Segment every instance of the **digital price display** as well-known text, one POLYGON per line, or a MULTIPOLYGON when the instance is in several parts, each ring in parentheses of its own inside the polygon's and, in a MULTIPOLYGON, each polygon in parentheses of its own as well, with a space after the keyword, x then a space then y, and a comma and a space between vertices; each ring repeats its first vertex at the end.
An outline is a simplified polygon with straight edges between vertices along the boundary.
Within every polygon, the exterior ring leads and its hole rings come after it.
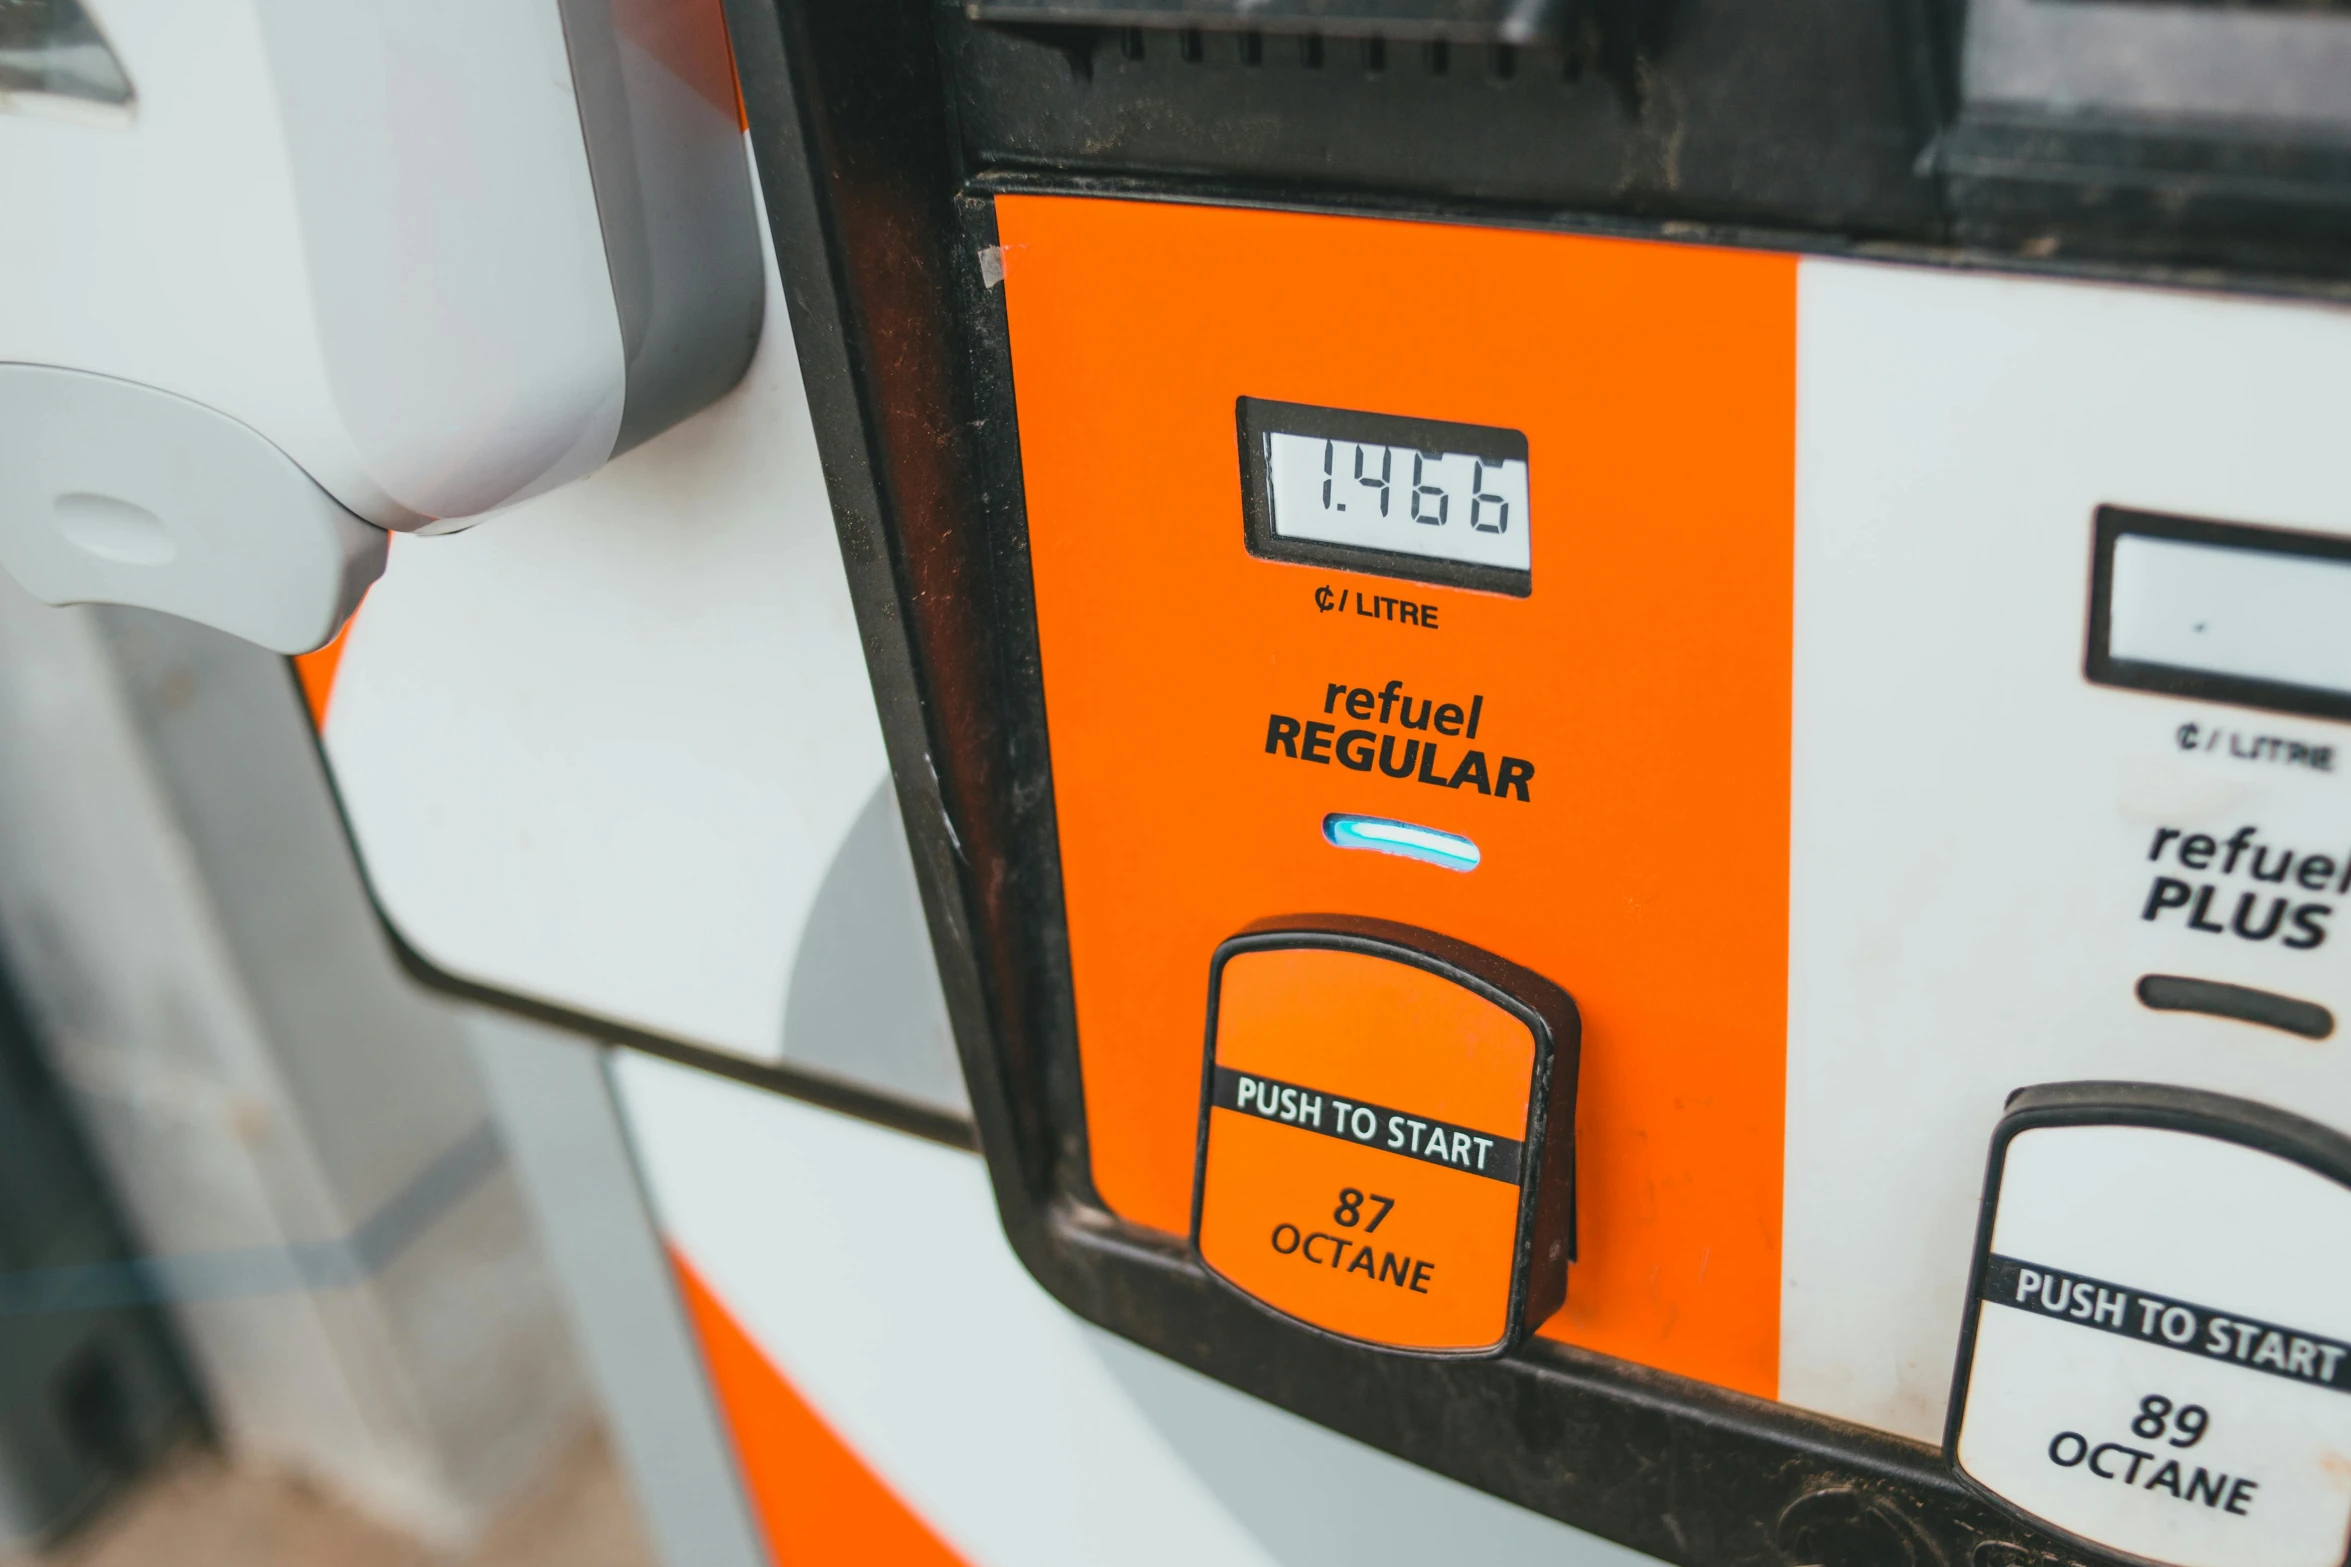
POLYGON ((1532 592, 1528 446, 1523 434, 1514 430, 1243 398, 1237 400, 1248 549, 1262 557, 1524 596, 1532 592))

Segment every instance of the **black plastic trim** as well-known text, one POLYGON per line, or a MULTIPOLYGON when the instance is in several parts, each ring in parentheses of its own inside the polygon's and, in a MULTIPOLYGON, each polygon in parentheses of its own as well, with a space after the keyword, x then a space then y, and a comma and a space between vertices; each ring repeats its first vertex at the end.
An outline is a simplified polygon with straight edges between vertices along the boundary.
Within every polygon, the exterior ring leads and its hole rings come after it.
POLYGON ((2322 1005, 2255 988, 2185 976, 2150 974, 2142 976, 2135 989, 2138 1000, 2152 1010, 2197 1013, 2270 1027, 2319 1041, 2330 1037, 2336 1025, 2331 1010, 2322 1005))
POLYGON ((974 1152, 979 1148, 973 1126, 967 1120, 839 1079, 785 1065, 764 1063, 603 1016, 550 1003, 513 991, 471 981, 443 969, 415 949, 380 911, 378 915, 396 959, 411 978, 444 996, 668 1060, 949 1147, 974 1152))
MULTIPOLYGON (((566 1031, 606 1044, 630 1048, 960 1150, 978 1151, 975 1129, 966 1119, 822 1074, 754 1060, 639 1026, 457 975, 425 955, 408 940, 382 902, 365 856, 356 853, 357 842, 337 779, 314 723, 308 727, 331 802, 353 851, 353 866, 395 962, 416 983, 447 998, 566 1031)), ((296 667, 291 659, 284 661, 290 698, 307 712, 296 667)))
POLYGON ((1275 182, 1184 172, 1151 178, 1121 173, 1005 166, 972 172, 966 186, 971 193, 1093 196, 1166 203, 1282 210, 1348 217, 1385 217, 1420 222, 1760 250, 2003 277, 2106 284, 2329 304, 2351 303, 2351 279, 2250 266, 2227 270, 2155 257, 2120 258, 2037 248, 2025 253, 2004 253, 1911 237, 1804 229, 1768 214, 1666 220, 1641 214, 1516 202, 1466 200, 1437 193, 1304 189, 1275 182))
POLYGON ((1050 1, 1054 22, 992 25, 988 5, 949 9, 938 24, 968 171, 1258 186, 1285 203, 1387 197, 1659 220, 1672 225, 1777 224, 1807 233, 1807 249, 1874 241, 1938 247, 2030 270, 2048 264, 2196 272, 2203 286, 2238 290, 2261 273, 2292 287, 2338 290, 2351 267, 2351 153, 2323 128, 1965 101, 1961 83, 1963 0, 1567 0, 1551 35, 1509 46, 1412 47, 1399 27, 1386 37, 1278 36, 1171 19, 1173 26, 1087 25, 1082 7, 1050 1))
POLYGON ((1324 0, 945 0, 975 22, 1016 26, 1192 28, 1236 29, 1275 35, 1300 34, 1378 36, 1402 40, 1445 40, 1470 43, 1532 43, 1558 33, 1567 0, 1324 0))

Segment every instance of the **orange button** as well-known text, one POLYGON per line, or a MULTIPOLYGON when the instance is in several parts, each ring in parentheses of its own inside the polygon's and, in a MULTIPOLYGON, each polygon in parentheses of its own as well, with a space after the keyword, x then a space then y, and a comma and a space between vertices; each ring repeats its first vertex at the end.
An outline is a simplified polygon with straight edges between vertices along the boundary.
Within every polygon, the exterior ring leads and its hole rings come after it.
POLYGON ((1323 1331, 1386 1347, 1432 1354, 1499 1354, 1561 1305, 1573 1242, 1573 1102, 1579 1029, 1573 1001, 1550 981, 1463 943, 1388 922, 1322 916, 1264 923, 1223 944, 1212 966, 1209 1045, 1193 1223, 1194 1248, 1209 1271, 1262 1305, 1323 1331))

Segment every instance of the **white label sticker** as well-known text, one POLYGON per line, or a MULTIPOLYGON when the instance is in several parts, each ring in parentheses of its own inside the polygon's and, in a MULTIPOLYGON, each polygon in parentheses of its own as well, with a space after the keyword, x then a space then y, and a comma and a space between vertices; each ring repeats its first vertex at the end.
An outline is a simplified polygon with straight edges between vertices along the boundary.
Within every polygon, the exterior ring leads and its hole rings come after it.
POLYGON ((2142 1126, 2031 1127, 2008 1143, 1988 1257, 1984 1260, 1957 1459, 1966 1474, 2021 1509, 2086 1540, 2176 1567, 2342 1567, 2351 1545, 2351 1190, 2300 1164, 2218 1138, 2142 1126))

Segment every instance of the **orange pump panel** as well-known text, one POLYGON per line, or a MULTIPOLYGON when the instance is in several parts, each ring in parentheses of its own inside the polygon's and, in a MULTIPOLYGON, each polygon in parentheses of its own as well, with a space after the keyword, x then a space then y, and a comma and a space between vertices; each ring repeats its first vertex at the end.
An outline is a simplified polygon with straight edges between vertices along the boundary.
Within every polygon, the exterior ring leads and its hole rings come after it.
POLYGON ((1572 992, 1585 1020, 1578 1119, 1579 1251, 1565 1307, 1542 1331, 1589 1348, 1768 1397, 1776 1394, 1785 1071, 1797 263, 1789 256, 1448 225, 1080 198, 1007 196, 997 202, 1093 1171, 1103 1199, 1127 1219, 1182 1234, 1189 1220, 1209 963, 1217 944, 1259 918, 1321 911, 1377 916, 1444 931, 1545 975, 1572 992), (1532 595, 1517 598, 1256 558, 1245 551, 1234 405, 1245 396, 1520 430, 1530 443, 1532 595), (1394 679, 1414 701, 1483 705, 1476 740, 1369 723, 1378 733, 1438 744, 1447 781, 1468 749, 1534 764, 1526 801, 1268 752, 1270 717, 1324 722, 1332 684, 1378 690, 1394 679), (1471 873, 1326 844, 1320 822, 1328 811, 1362 811, 1469 835, 1484 854, 1471 873))

